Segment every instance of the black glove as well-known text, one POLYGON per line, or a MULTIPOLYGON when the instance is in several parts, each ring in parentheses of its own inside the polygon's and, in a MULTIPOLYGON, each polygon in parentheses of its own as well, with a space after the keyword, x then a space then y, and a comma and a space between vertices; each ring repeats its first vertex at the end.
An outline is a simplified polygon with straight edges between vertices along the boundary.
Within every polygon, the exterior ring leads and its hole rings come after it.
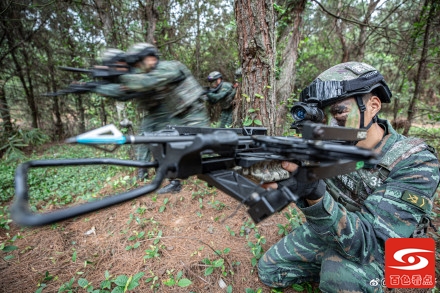
POLYGON ((285 186, 289 188, 291 192, 301 198, 305 198, 311 200, 315 200, 319 199, 325 195, 326 185, 323 180, 313 181, 311 182, 306 179, 306 169, 297 168, 299 169, 295 172, 291 174, 293 175, 288 179, 277 182, 280 187, 285 186))

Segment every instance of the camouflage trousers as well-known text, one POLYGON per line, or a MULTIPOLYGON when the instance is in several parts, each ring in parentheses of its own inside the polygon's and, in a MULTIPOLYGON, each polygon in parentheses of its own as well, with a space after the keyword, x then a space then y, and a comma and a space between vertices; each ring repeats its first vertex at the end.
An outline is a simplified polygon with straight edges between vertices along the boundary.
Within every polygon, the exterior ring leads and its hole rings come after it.
POLYGON ((231 126, 232 122, 232 107, 228 109, 223 109, 221 112, 220 119, 220 123, 219 127, 222 128, 226 127, 227 126, 231 126))
MULTIPOLYGON (((209 127, 209 120, 207 112, 203 104, 199 103, 196 103, 187 110, 182 114, 171 117, 167 114, 161 112, 160 107, 157 109, 151 109, 149 114, 145 115, 142 119, 140 129, 140 135, 146 133, 153 132, 165 129, 167 125, 188 126, 209 127)), ((142 144, 137 146, 136 156, 137 160, 142 161, 151 161, 151 153, 149 150, 148 145, 142 144)))
POLYGON ((381 281, 384 277, 384 264, 375 262, 363 264, 349 260, 320 239, 316 233, 309 228, 307 224, 303 224, 270 248, 259 261, 258 268, 260 280, 265 284, 271 287, 278 288, 284 288, 294 284, 300 284, 306 282, 318 282, 321 292, 383 292, 381 285, 381 281))

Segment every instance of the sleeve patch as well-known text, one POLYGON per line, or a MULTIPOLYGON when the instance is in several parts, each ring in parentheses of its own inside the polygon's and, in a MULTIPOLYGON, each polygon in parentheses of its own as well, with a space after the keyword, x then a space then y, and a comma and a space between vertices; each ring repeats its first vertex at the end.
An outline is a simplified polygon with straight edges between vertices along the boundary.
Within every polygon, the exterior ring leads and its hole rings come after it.
POLYGON ((429 201, 423 197, 416 194, 410 193, 409 191, 405 191, 402 196, 401 199, 425 211, 430 207, 429 201))

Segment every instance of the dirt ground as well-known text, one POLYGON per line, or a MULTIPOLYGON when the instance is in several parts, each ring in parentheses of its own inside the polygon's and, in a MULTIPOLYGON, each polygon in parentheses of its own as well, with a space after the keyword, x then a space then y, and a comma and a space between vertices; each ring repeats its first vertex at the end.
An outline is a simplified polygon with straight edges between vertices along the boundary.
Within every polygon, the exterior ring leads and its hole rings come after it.
MULTIPOLYGON (((244 206, 239 206, 237 201, 221 192, 207 187, 204 182, 191 179, 186 182, 182 191, 178 194, 148 195, 126 203, 54 225, 38 228, 21 228, 12 224, 10 231, 0 230, 0 243, 16 235, 20 236, 12 243, 19 248, 9 253, 3 252, 0 264, 0 292, 35 292, 44 286, 43 292, 59 292, 60 286, 75 277, 72 290, 62 292, 88 292, 78 286, 78 280, 84 277, 96 290, 106 278, 104 273, 108 271, 112 278, 122 275, 133 276, 141 272, 145 273, 139 281, 139 286, 127 292, 227 292, 226 286, 232 285, 232 292, 247 292, 246 287, 255 290, 250 292, 272 292, 269 288, 259 281, 256 270, 252 265, 253 256, 249 242, 266 250, 280 238, 277 224, 287 225, 288 221, 283 214, 274 215, 253 228, 244 206), (192 284, 187 287, 171 286, 166 282, 172 279, 190 279, 192 284), (212 274, 206 275, 205 270, 210 266, 206 259, 213 263, 221 258, 225 259, 223 265, 215 268, 212 274), (257 244, 256 231, 265 238, 265 243, 257 244), (4 259, 7 254, 14 257, 8 260, 4 259), (154 278, 149 282, 145 282, 149 278, 154 278)), ((396 290, 393 292, 428 292, 428 290, 396 290)), ((297 292, 290 288, 280 292, 297 292)), ((435 225, 440 228, 440 221, 437 217, 435 225)))

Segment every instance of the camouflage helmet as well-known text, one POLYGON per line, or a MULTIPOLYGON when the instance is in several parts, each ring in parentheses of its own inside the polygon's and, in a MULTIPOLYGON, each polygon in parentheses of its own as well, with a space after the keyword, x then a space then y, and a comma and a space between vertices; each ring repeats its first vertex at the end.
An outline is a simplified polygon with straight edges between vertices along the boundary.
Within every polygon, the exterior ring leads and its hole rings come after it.
POLYGON ((131 65, 133 65, 148 56, 153 56, 159 59, 159 53, 157 49, 154 45, 147 43, 137 43, 128 49, 126 55, 126 62, 131 65))
POLYGON ((210 73, 209 74, 207 78, 208 82, 211 82, 217 80, 218 78, 222 78, 222 74, 221 73, 217 71, 214 71, 210 73))
POLYGON ((100 57, 101 61, 103 65, 110 65, 119 62, 124 62, 125 60, 125 52, 121 50, 112 48, 108 48, 101 52, 100 57))
POLYGON ((379 97, 382 103, 389 103, 391 98, 392 94, 382 75, 373 67, 367 64, 359 62, 346 62, 334 66, 321 73, 310 85, 301 92, 300 97, 301 102, 312 103, 317 103, 320 107, 324 107, 328 105, 344 99, 372 92, 379 97))

